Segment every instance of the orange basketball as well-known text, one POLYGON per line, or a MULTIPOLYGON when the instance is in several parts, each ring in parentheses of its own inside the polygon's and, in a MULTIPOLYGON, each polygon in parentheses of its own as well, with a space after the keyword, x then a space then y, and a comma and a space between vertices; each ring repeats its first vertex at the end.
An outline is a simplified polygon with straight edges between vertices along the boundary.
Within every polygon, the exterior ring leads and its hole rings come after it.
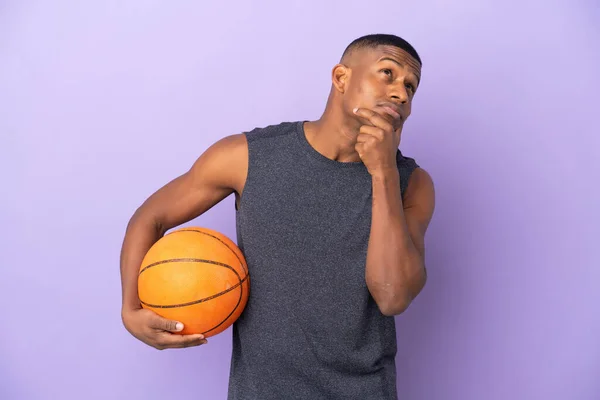
POLYGON ((241 314, 246 305, 249 292, 249 281, 248 268, 242 252, 229 238, 220 233, 206 228, 194 227, 185 227, 166 234, 149 249, 141 264, 138 279, 138 294, 143 307, 152 310, 163 317, 184 323, 184 329, 178 333, 185 334, 200 333, 207 337, 214 336, 228 328, 241 314))

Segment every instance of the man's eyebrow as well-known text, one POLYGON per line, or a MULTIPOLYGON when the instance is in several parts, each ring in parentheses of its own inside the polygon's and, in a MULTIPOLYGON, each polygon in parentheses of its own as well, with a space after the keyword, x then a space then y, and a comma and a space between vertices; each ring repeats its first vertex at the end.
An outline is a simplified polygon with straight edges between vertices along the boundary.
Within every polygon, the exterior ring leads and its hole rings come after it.
MULTIPOLYGON (((390 61, 396 64, 402 68, 404 68, 405 65, 393 58, 389 57, 384 57, 380 59, 379 58, 378 62, 385 61, 390 61)), ((413 74, 415 75, 417 79, 417 83, 420 83, 420 75, 418 74, 413 74)))

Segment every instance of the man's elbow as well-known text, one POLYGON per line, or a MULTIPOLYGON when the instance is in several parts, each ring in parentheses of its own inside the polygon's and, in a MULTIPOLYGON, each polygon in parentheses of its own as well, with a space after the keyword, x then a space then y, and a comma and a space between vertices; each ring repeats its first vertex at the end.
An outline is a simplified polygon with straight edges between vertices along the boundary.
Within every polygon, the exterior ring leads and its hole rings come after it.
POLYGON ((397 300, 384 303, 377 303, 380 310, 382 314, 389 317, 399 315, 406 311, 411 304, 412 300, 408 295, 406 295, 397 300))
POLYGON ((413 301, 423 288, 426 282, 427 278, 426 272, 424 272, 418 282, 414 282, 415 284, 410 287, 406 287, 397 291, 394 295, 387 298, 376 301, 381 313, 386 316, 394 316, 402 314, 403 312, 407 310, 413 301))

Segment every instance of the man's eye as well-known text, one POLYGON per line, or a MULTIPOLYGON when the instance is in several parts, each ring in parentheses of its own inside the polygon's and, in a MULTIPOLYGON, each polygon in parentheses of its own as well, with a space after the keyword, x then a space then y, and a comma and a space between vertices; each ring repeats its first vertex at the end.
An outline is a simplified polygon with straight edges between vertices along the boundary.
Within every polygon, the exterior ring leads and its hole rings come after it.
POLYGON ((414 88, 413 85, 409 84, 407 84, 406 87, 412 91, 414 92, 414 88))
POLYGON ((387 75, 390 76, 392 75, 392 71, 389 69, 385 69, 381 70, 387 75))

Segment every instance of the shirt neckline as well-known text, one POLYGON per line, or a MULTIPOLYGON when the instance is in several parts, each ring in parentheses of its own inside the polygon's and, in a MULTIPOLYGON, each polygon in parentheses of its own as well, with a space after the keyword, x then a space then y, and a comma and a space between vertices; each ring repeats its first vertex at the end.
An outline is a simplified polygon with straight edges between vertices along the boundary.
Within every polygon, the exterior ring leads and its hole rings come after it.
POLYGON ((308 141, 305 134, 304 125, 307 121, 297 121, 296 128, 297 136, 301 147, 304 152, 315 161, 325 167, 336 168, 366 168, 362 161, 342 162, 330 159, 317 151, 308 141))

